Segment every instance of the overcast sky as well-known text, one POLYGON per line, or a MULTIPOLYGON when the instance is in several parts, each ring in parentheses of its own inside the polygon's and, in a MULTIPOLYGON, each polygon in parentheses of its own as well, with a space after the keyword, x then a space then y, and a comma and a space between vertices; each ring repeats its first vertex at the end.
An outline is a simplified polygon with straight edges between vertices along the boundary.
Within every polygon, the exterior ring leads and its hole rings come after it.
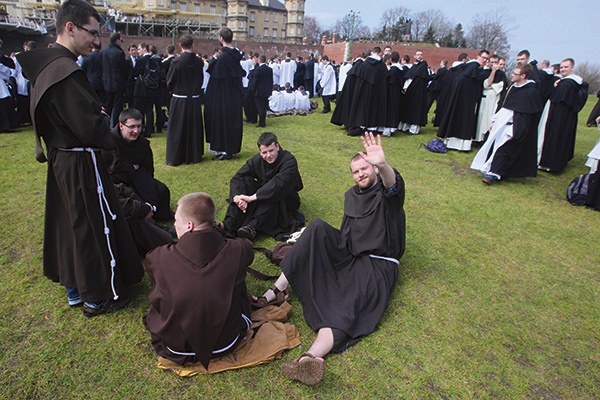
POLYGON ((452 0, 443 1, 435 0, 411 0, 400 2, 395 2, 380 0, 307 0, 305 4, 305 15, 314 16, 323 28, 331 27, 341 18, 352 10, 359 13, 363 21, 371 30, 380 28, 380 18, 385 10, 393 7, 402 6, 414 12, 436 9, 441 10, 454 25, 460 22, 466 33, 476 14, 492 11, 504 6, 512 21, 512 29, 509 33, 512 54, 507 56, 514 58, 519 50, 528 48, 534 60, 548 59, 555 64, 568 57, 574 58, 577 63, 586 61, 600 65, 600 0, 571 0, 567 1, 549 0, 540 1, 514 0, 494 1, 452 0))

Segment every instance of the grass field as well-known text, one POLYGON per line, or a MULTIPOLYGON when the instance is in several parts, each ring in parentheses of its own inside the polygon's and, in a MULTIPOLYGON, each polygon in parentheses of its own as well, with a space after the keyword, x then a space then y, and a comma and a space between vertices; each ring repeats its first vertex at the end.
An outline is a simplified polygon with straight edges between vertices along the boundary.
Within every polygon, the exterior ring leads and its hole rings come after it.
MULTIPOLYGON (((599 134, 598 129, 584 127, 585 120, 596 99, 591 96, 580 117, 575 156, 562 174, 541 173, 536 179, 517 179, 488 187, 481 183, 481 175, 468 169, 475 153, 433 154, 419 147, 435 136, 435 130, 428 125, 419 136, 397 134, 383 141, 389 163, 400 171, 406 182, 407 250, 400 263, 400 278, 388 308, 377 330, 344 354, 328 356, 324 380, 312 388, 287 380, 280 374, 280 361, 253 368, 185 379, 161 371, 155 366, 156 356, 141 320, 148 307, 148 279, 133 287, 133 303, 123 311, 89 320, 67 306, 65 289, 43 277, 41 264, 46 166, 34 161, 35 142, 32 130, 0 135, 0 330, 1 394, 6 399, 136 398, 143 399, 249 398, 253 399, 478 398, 591 399, 600 397, 600 251, 597 240, 600 234, 600 213, 571 205, 565 200, 565 189, 572 178, 589 170, 583 165, 599 134)), ((347 137, 341 129, 328 123, 329 115, 314 114, 306 117, 290 116, 267 120, 268 129, 276 133, 283 147, 297 156, 304 182, 301 209, 309 220, 319 217, 338 227, 342 217, 343 192, 353 183, 347 160, 361 147, 358 138, 347 137)), ((256 139, 262 131, 246 123, 242 152, 232 161, 214 162, 208 157, 200 164, 173 167, 165 166, 165 133, 152 137, 157 177, 171 187, 173 206, 181 194, 203 190, 215 196, 219 218, 224 217, 229 178, 256 150, 256 139)), ((292 321, 301 331, 303 347, 283 354, 284 360, 293 359, 306 350, 316 335, 304 323, 300 303, 292 296, 292 321)), ((278 270, 257 253, 253 267, 274 274, 278 270)), ((247 278, 250 293, 262 293, 269 283, 247 278)), ((257 244, 272 248, 274 241, 264 237, 257 244)))

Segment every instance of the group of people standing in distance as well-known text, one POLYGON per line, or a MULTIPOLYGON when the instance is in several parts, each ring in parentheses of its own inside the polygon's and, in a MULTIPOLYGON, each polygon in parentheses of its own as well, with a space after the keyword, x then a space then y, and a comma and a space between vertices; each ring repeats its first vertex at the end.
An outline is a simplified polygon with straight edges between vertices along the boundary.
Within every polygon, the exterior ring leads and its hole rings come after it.
POLYGON ((573 157, 578 114, 587 99, 587 83, 574 73, 575 61, 569 57, 553 67, 546 59, 538 65, 536 61, 529 62, 530 53, 526 50, 519 52, 516 66, 509 78, 504 71, 505 59, 486 50, 479 51, 475 59, 469 60, 467 53, 462 53, 449 69, 447 60, 442 61, 435 74, 430 71, 421 51, 416 51, 412 65, 408 56, 402 57, 387 47, 384 55, 378 46, 356 58, 349 70, 340 71, 341 90, 331 122, 345 127, 349 135, 361 135, 364 130, 377 131, 388 137, 397 130, 417 134, 427 123, 427 113, 435 100, 436 106, 433 126, 438 128, 437 135, 448 149, 460 151, 471 151, 473 142, 479 145, 485 144, 475 158, 471 167, 485 173, 483 183, 490 184, 509 177, 535 177, 538 170, 561 172, 573 157), (501 110, 510 111, 510 115, 506 115, 501 110))

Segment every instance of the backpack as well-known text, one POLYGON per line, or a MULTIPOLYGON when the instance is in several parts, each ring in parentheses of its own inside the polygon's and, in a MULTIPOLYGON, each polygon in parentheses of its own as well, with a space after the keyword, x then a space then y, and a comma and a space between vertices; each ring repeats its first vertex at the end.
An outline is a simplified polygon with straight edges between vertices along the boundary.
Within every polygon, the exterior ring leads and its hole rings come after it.
POLYGON ((579 206, 586 205, 588 198, 588 192, 590 181, 590 174, 583 174, 573 179, 567 188, 566 193, 567 200, 573 205, 579 206))
POLYGON ((142 74, 141 78, 144 85, 150 89, 158 89, 161 81, 165 79, 165 71, 161 61, 154 57, 150 57, 147 61, 142 74))
POLYGON ((426 150, 436 153, 447 153, 447 149, 442 140, 441 140, 437 138, 430 141, 425 145, 423 142, 420 147, 424 146, 426 150))

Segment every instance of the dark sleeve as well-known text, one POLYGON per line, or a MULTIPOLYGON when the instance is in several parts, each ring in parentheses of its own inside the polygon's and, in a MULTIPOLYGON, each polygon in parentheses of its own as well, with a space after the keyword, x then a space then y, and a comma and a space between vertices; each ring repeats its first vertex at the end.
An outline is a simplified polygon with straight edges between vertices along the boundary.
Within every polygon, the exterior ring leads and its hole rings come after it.
POLYGON ((115 186, 121 207, 125 215, 126 219, 144 219, 150 210, 150 206, 143 201, 132 189, 123 184, 115 185, 115 186))
POLYGON ((256 191, 257 200, 275 201, 280 201, 297 189, 296 185, 299 174, 297 161, 294 156, 289 155, 283 159, 278 172, 262 186, 256 191))
POLYGON ((246 185, 245 184, 247 178, 258 179, 252 163, 254 156, 244 164, 236 173, 230 180, 230 190, 231 200, 236 195, 243 194, 247 195, 250 193, 244 193, 246 185))
POLYGON ((169 92, 173 92, 174 86, 177 81, 177 69, 176 65, 173 65, 173 61, 172 61, 167 73, 166 82, 169 92))

